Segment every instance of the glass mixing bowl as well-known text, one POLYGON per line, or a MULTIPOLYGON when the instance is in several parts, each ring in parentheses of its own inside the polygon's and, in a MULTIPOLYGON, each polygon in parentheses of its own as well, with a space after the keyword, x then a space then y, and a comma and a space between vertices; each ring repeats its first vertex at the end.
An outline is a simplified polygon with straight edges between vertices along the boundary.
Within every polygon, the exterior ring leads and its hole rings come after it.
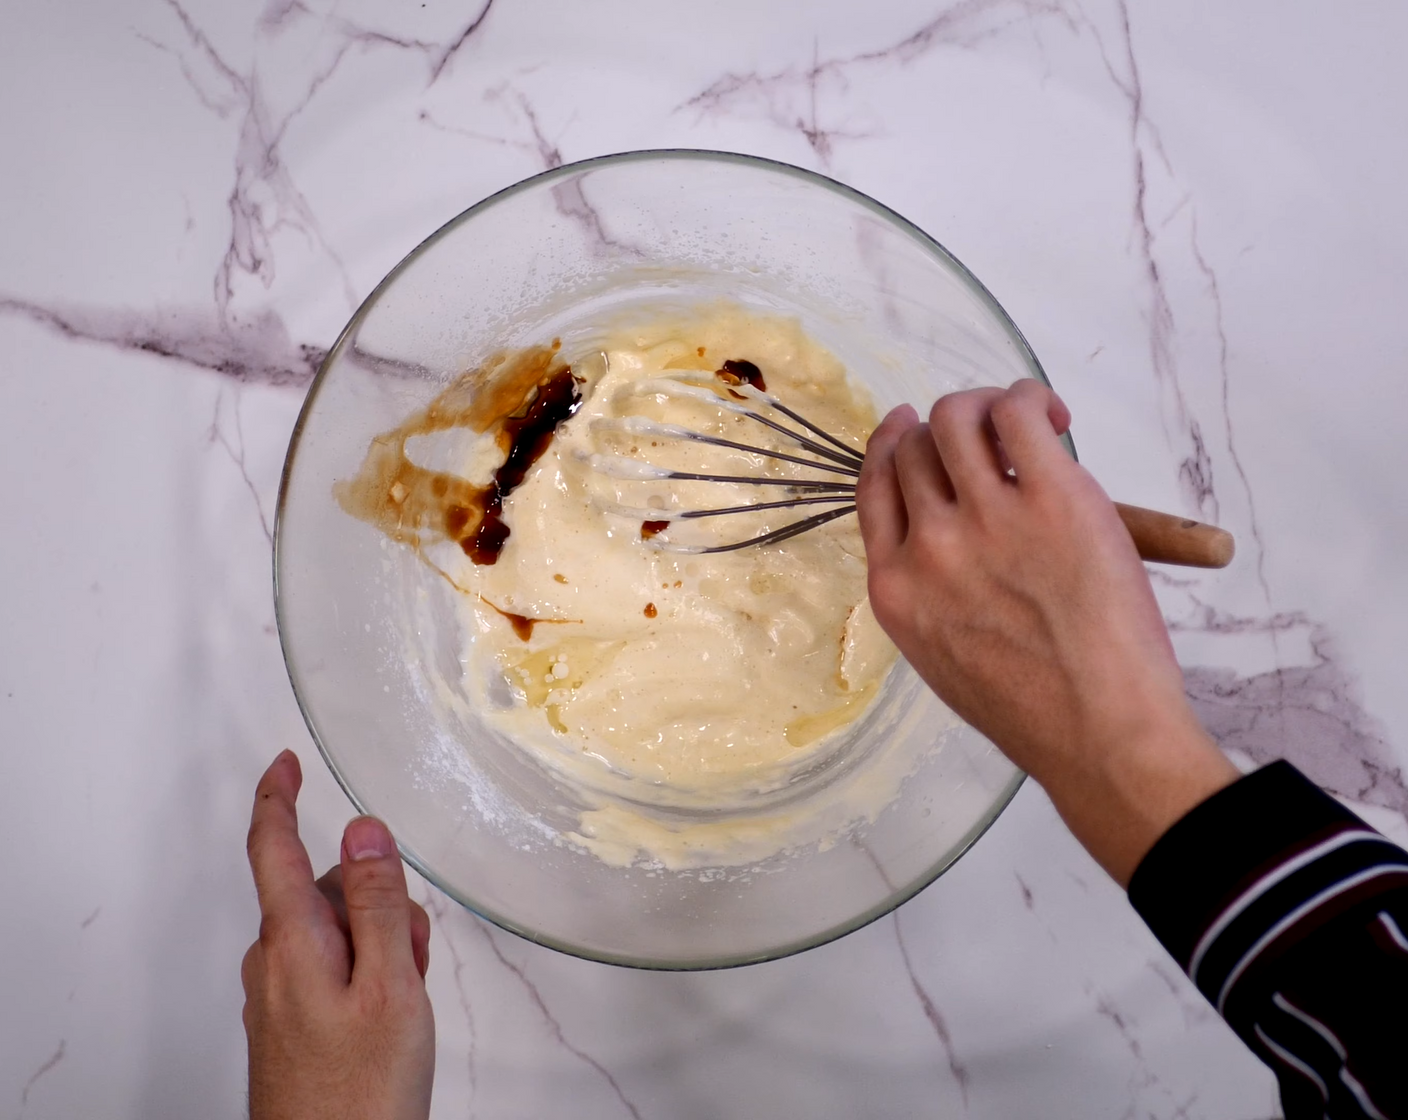
POLYGON ((388 822, 408 863, 464 906, 506 929, 568 953, 617 964, 682 969, 722 967, 776 958, 834 939, 890 911, 934 880, 978 838, 1012 798, 1023 777, 986 739, 953 718, 900 660, 870 713, 840 735, 824 769, 782 796, 793 819, 817 822, 786 849, 757 860, 671 870, 646 861, 613 867, 569 841, 584 806, 582 793, 497 734, 466 704, 453 591, 408 549, 344 513, 332 496, 335 482, 354 476, 374 436, 396 426, 459 375, 502 348, 535 345, 640 304, 728 299, 765 313, 794 316, 869 389, 880 412, 907 401, 923 410, 943 392, 1044 377, 1035 356, 1000 305, 946 249, 905 219, 849 187, 795 167, 742 155, 694 151, 644 151, 604 157, 551 170, 498 193, 455 218, 410 253, 360 306, 324 362, 297 423, 284 470, 277 517, 275 579, 279 631, 294 691, 320 752, 356 807, 388 822), (870 810, 844 819, 870 795, 870 810))

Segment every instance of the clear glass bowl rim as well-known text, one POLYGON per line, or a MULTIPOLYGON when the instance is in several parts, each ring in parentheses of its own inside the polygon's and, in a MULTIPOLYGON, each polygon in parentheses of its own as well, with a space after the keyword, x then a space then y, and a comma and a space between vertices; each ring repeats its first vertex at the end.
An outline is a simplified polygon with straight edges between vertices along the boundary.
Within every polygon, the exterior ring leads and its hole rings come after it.
MULTIPOLYGON (((964 264, 931 235, 895 211, 866 194, 825 175, 781 161, 748 154, 704 149, 667 148, 635 150, 598 156, 542 171, 493 193, 453 217, 419 243, 386 275, 357 308, 320 364, 292 430, 279 487, 273 531, 273 585, 277 628, 285 665, 299 710, 323 761, 358 813, 368 811, 358 795, 350 786, 321 735, 299 689, 282 608, 279 571, 287 495, 303 430, 318 394, 344 344, 398 277, 436 243, 484 210, 524 192, 549 186, 554 182, 592 169, 658 161, 692 161, 728 164, 789 176, 836 194, 871 211, 933 255, 971 290, 1012 338, 1033 376, 1047 386, 1051 383, 1026 338, 996 298, 964 264)), ((974 845, 1012 800, 1027 775, 1019 770, 960 842, 922 874, 875 905, 849 919, 798 940, 760 953, 695 961, 646 960, 600 952, 534 931, 459 894, 413 853, 400 846, 401 857, 424 878, 470 912, 507 931, 570 956, 619 966, 656 971, 699 971, 725 969, 784 958, 832 942, 887 915, 931 885, 974 845)), ((1062 439, 1073 458, 1077 455, 1069 434, 1062 439)))

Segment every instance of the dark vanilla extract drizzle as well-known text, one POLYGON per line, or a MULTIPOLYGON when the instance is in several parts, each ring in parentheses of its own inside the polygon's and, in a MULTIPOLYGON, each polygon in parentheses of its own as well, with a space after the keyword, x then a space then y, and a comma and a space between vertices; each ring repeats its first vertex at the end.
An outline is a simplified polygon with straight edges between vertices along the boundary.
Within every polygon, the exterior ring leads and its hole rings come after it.
POLYGON ((473 532, 463 537, 457 536, 471 520, 472 510, 455 505, 446 510, 446 529, 449 535, 458 537, 461 547, 475 564, 495 564, 511 531, 502 518, 503 502, 524 480, 532 467, 548 448, 558 425, 572 415, 581 404, 581 395, 570 367, 565 367, 541 386, 522 417, 508 417, 502 423, 502 432, 509 445, 507 459, 495 472, 489 486, 480 491, 478 509, 481 516, 473 532))
MULTIPOLYGON (((715 374, 718 379, 730 385, 749 384, 763 392, 767 391, 763 375, 758 366, 751 361, 730 359, 725 361, 715 374)), ((741 394, 734 393, 733 396, 743 399, 741 394)))

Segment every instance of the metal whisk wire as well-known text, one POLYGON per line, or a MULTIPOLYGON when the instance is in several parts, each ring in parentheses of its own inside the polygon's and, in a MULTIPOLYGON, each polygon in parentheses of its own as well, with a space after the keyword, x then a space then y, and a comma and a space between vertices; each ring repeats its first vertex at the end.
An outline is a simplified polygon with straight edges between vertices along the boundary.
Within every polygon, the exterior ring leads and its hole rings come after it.
POLYGON ((709 444, 844 476, 851 481, 712 474, 668 469, 622 455, 590 455, 589 464, 599 473, 619 479, 696 481, 785 488, 805 496, 717 508, 679 511, 613 506, 611 512, 662 528, 671 522, 822 504, 835 507, 748 539, 719 545, 686 545, 643 535, 654 547, 669 551, 694 554, 722 553, 784 541, 854 512, 855 479, 859 476, 864 456, 772 396, 747 383, 727 387, 735 397, 755 401, 789 418, 806 431, 801 433, 735 400, 720 397, 713 388, 696 383, 709 375, 702 371, 667 371, 663 376, 639 383, 637 392, 692 397, 770 428, 818 458, 811 458, 714 436, 677 425, 659 423, 640 416, 594 421, 593 430, 709 444))

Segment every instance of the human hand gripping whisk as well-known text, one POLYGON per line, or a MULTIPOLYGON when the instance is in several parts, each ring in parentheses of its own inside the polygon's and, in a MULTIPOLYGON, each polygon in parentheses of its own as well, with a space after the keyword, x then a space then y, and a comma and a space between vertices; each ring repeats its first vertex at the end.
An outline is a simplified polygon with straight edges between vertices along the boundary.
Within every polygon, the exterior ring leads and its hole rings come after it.
MULTIPOLYGON (((847 444, 751 382, 761 380, 756 366, 748 362, 729 362, 714 375, 698 370, 671 370, 636 387, 638 392, 698 402, 755 423, 781 437, 787 449, 743 442, 640 416, 593 420, 593 432, 628 437, 638 446, 647 441, 656 447, 681 442, 715 446, 791 467, 786 473, 728 474, 664 467, 630 455, 599 453, 587 457, 593 471, 615 480, 708 483, 781 491, 787 497, 686 510, 666 504, 635 507, 613 503, 609 512, 642 522, 642 539, 664 551, 695 554, 719 553, 778 543, 855 512, 856 483, 866 458, 863 451, 847 444), (677 523, 808 507, 829 507, 744 539, 705 544, 672 541, 668 530, 677 523), (813 473, 798 475, 797 467, 813 473)), ((1179 516, 1116 502, 1114 507, 1144 561, 1204 568, 1224 568, 1233 558, 1236 543, 1228 531, 1179 516)), ((995 436, 993 442, 998 467, 1015 483, 1016 476, 995 436)))

